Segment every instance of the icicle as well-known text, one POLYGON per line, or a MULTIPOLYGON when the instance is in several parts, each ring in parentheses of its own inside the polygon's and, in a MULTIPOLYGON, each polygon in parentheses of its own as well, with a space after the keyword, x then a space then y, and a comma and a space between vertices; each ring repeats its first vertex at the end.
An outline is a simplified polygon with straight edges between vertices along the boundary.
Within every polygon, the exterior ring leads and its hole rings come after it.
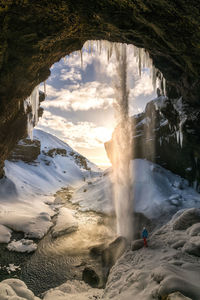
POLYGON ((83 57, 82 48, 79 53, 80 53, 81 65, 82 70, 83 68, 83 57))
POLYGON ((24 109, 26 113, 28 109, 28 107, 31 107, 31 112, 28 113, 27 120, 27 129, 28 135, 30 139, 33 139, 33 135, 32 132, 34 127, 38 122, 38 118, 39 100, 39 86, 35 87, 31 94, 24 102, 24 109))
POLYGON ((45 98, 47 94, 46 93, 46 81, 44 81, 44 90, 45 98))

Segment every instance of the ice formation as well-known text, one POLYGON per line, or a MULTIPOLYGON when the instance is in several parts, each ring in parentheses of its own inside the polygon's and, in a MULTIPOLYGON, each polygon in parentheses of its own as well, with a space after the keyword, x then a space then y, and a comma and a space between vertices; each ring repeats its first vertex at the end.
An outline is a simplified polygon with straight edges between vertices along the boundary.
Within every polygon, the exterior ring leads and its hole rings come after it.
MULTIPOLYGON (((150 72, 149 72, 152 79, 152 84, 155 90, 157 86, 159 86, 164 96, 165 94, 166 96, 166 81, 162 73, 157 69, 155 67, 151 58, 150 57, 148 52, 143 48, 139 48, 133 45, 129 45, 131 48, 133 55, 136 59, 138 64, 138 73, 141 77, 142 70, 146 68, 148 68, 150 72)), ((110 42, 106 40, 90 40, 85 43, 82 49, 87 49, 88 52, 92 54, 94 52, 98 52, 96 53, 101 54, 102 50, 103 49, 107 51, 107 57, 108 63, 112 55, 116 54, 115 50, 113 50, 122 46, 119 46, 123 44, 110 42)), ((80 54, 81 56, 81 67, 83 64, 83 55, 81 50, 80 54)))
POLYGON ((27 128, 28 136, 32 139, 33 139, 33 135, 32 132, 34 127, 38 122, 38 118, 39 100, 39 86, 36 86, 29 97, 24 101, 24 109, 27 114, 27 128))

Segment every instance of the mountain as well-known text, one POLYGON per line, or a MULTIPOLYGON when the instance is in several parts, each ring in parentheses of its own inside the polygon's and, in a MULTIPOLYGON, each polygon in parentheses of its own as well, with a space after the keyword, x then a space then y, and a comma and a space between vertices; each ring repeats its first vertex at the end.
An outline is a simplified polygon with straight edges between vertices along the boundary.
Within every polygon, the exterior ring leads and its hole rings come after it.
MULTIPOLYGON (((10 229, 24 232, 27 237, 33 237, 42 238, 52 225, 51 216, 55 214, 53 204, 54 199, 53 194, 62 187, 75 187, 89 177, 96 176, 101 173, 100 169, 65 143, 54 136, 40 130, 34 129, 34 137, 33 142, 29 139, 20 140, 13 151, 10 155, 9 160, 5 161, 5 177, 0 180, 0 224, 6 226, 10 229)), ((8 240, 8 232, 5 237, 5 228, 0 229, 0 236, 3 235, 5 240, 8 240)))

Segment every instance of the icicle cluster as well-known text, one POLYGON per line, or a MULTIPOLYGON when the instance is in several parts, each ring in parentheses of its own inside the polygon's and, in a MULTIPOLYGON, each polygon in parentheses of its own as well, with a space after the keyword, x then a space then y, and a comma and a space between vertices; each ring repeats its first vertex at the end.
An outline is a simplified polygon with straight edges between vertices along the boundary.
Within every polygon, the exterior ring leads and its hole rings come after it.
POLYGON ((36 87, 35 87, 31 94, 24 102, 24 109, 27 114, 27 129, 28 135, 30 139, 33 139, 33 134, 32 132, 34 127, 38 122, 38 118, 39 100, 39 86, 38 86, 36 87))
MULTIPOLYGON (((138 73, 140 77, 142 73, 142 69, 147 68, 150 70, 150 75, 152 79, 152 83, 154 90, 156 89, 157 85, 158 85, 164 95, 166 95, 166 82, 164 77, 162 73, 157 69, 155 67, 151 58, 150 57, 148 52, 143 48, 137 48, 137 47, 133 45, 129 45, 132 51, 134 57, 135 57, 138 64, 138 73)), ((107 51, 107 57, 108 63, 113 54, 117 55, 116 54, 116 50, 115 52, 116 47, 120 47, 121 43, 114 43, 104 40, 90 40, 92 41, 88 41, 84 44, 83 49, 87 49, 88 53, 92 53, 91 54, 96 52, 100 55, 103 49, 107 51)), ((83 64, 83 58, 82 49, 81 52, 81 67, 83 64)))

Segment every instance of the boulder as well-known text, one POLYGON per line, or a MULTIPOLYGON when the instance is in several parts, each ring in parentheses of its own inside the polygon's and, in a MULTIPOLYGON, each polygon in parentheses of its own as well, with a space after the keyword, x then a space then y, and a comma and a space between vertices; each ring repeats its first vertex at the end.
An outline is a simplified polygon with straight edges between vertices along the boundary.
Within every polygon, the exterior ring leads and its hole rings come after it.
POLYGON ((141 249, 144 245, 144 241, 142 239, 138 239, 138 240, 133 241, 131 245, 132 252, 133 251, 135 251, 141 249))

